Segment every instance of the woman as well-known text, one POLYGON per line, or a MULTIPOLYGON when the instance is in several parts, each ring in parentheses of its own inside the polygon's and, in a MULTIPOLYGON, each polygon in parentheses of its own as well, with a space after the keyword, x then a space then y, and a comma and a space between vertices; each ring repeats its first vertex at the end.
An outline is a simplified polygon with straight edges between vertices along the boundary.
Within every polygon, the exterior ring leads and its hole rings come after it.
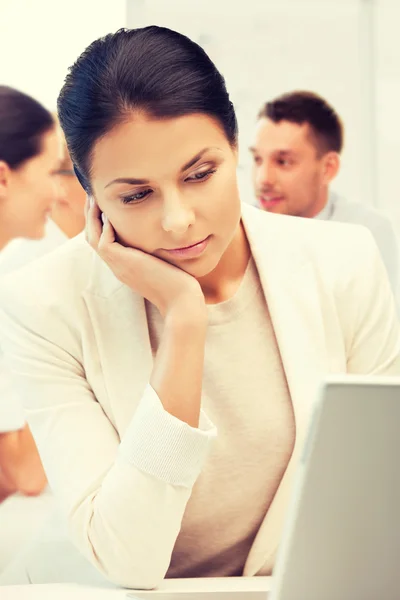
POLYGON ((54 181, 58 190, 54 196, 50 214, 46 224, 44 237, 38 239, 16 238, 11 241, 0 256, 0 276, 13 271, 55 249, 66 241, 82 232, 85 225, 85 217, 84 210, 86 195, 75 175, 64 137, 57 118, 53 115, 60 138, 60 142, 62 146, 62 153, 58 167, 55 173, 54 181))
MULTIPOLYGON (((51 114, 34 99, 14 89, 0 85, 0 249, 4 252, 9 243, 16 238, 40 239, 44 236, 46 222, 51 210, 55 194, 55 173, 58 167, 60 158, 60 143, 51 114)), ((30 495, 35 495, 41 492, 46 484, 46 478, 29 428, 25 425, 21 409, 6 374, 3 369, 0 379, 0 502, 12 493, 18 491, 30 495)))
POLYGON ((203 50, 184 36, 164 28, 150 27, 111 34, 91 44, 71 69, 58 100, 59 116, 77 174, 90 199, 86 241, 79 237, 20 275, 11 275, 1 298, 1 334, 27 410, 52 488, 68 518, 71 534, 82 553, 109 579, 124 587, 154 588, 165 577, 221 576, 270 574, 293 478, 317 386, 326 373, 399 373, 399 326, 385 270, 370 234, 362 228, 283 217, 241 205, 236 183, 237 129, 235 115, 223 79, 203 50))

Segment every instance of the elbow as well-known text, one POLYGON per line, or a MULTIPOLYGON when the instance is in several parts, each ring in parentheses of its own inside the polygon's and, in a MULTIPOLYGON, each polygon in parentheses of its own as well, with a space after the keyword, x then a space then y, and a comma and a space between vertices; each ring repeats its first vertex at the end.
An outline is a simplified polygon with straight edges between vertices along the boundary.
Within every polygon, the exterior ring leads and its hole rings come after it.
POLYGON ((2 435, 0 451, 0 469, 3 473, 3 477, 8 481, 13 490, 27 496, 37 496, 44 490, 47 484, 47 479, 35 444, 29 429, 25 426, 24 429, 6 433, 2 435))
POLYGON ((158 588, 164 579, 165 573, 160 571, 159 572, 151 566, 151 564, 144 565, 142 569, 132 568, 131 564, 122 569, 120 564, 111 566, 107 569, 102 568, 101 570, 108 581, 122 588, 126 588, 134 590, 148 591, 152 591, 158 588))
POLYGON ((82 502, 71 510, 68 517, 70 534, 76 546, 95 568, 111 583, 120 587, 135 590, 151 591, 159 587, 163 581, 168 570, 176 537, 174 527, 173 535, 169 535, 158 528, 147 526, 153 523, 152 519, 148 518, 148 525, 139 526, 139 519, 135 519, 133 523, 125 523, 120 519, 116 522, 116 511, 107 506, 108 512, 101 510, 98 491, 95 491, 82 502))
POLYGON ((45 477, 40 480, 25 481, 25 480, 18 482, 16 486, 18 490, 21 494, 25 496, 32 497, 39 496, 46 489, 47 485, 47 481, 45 477))
POLYGON ((25 496, 38 496, 43 492, 47 485, 47 479, 43 470, 41 469, 36 471, 29 471, 19 464, 15 465, 9 465, 4 469, 4 473, 13 489, 14 493, 20 493, 25 496))
POLYGON ((119 587, 136 590, 149 591, 157 589, 164 579, 169 565, 169 559, 166 565, 165 557, 157 557, 156 553, 150 554, 144 551, 138 556, 134 557, 135 552, 126 553, 126 549, 114 552, 110 555, 104 556, 99 550, 92 547, 89 559, 98 571, 111 583, 119 587))
POLYGON ((13 469, 9 469, 9 476, 13 482, 17 492, 18 492, 25 496, 31 497, 40 495, 45 489, 48 482, 45 473, 41 464, 33 466, 34 465, 26 465, 22 462, 16 464, 13 469))
POLYGON ((137 577, 131 575, 128 577, 121 577, 119 576, 110 578, 109 581, 118 586, 122 588, 144 591, 152 591, 156 590, 159 586, 163 579, 163 578, 158 579, 156 578, 144 578, 139 576, 137 577))

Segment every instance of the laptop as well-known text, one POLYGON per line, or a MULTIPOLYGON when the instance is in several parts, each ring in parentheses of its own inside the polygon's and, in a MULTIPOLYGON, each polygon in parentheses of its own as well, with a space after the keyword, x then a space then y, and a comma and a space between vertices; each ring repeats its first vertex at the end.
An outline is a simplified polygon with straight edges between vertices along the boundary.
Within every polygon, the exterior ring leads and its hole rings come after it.
MULTIPOLYGON (((293 487, 293 493, 273 575, 272 589, 269 593, 261 591, 164 593, 156 592, 159 600, 293 600, 400 600, 400 378, 345 376, 328 378, 321 387, 293 487)), ((132 592, 129 597, 141 599, 150 597, 151 593, 132 592)))
POLYGON ((294 486, 293 495, 274 570, 273 587, 269 600, 398 600, 400 596, 400 378, 369 378, 347 375, 345 378, 334 377, 324 383, 316 406, 294 486))

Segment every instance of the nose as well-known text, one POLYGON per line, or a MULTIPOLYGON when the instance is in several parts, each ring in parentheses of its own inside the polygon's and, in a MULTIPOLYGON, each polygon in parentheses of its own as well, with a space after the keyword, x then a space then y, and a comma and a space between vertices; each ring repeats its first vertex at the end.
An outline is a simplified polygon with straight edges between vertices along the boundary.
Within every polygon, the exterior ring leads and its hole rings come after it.
POLYGON ((261 164, 256 166, 256 183, 258 189, 266 188, 275 186, 276 181, 276 177, 275 170, 273 166, 270 162, 266 161, 261 164))
POLYGON ((175 193, 164 198, 164 202, 162 220, 162 228, 167 232, 179 235, 185 234, 189 227, 193 225, 195 221, 195 217, 193 209, 186 204, 180 196, 179 194, 175 193))

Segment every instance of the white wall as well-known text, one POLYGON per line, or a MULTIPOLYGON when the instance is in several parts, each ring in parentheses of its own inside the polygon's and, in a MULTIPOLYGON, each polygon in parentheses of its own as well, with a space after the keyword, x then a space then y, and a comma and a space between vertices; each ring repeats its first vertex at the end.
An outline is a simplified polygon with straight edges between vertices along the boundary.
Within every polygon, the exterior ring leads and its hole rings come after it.
POLYGON ((390 211, 400 229, 400 186, 399 182, 400 164, 400 37, 399 33, 400 13, 400 2, 396 0, 378 0, 376 15, 376 79, 377 133, 377 165, 379 200, 381 205, 390 211))
POLYGON ((97 38, 126 25, 126 0, 68 0, 61 2, 54 0, 0 0, 0 83, 12 86, 32 95, 52 110, 55 110, 57 96, 68 69, 87 45, 97 38))

